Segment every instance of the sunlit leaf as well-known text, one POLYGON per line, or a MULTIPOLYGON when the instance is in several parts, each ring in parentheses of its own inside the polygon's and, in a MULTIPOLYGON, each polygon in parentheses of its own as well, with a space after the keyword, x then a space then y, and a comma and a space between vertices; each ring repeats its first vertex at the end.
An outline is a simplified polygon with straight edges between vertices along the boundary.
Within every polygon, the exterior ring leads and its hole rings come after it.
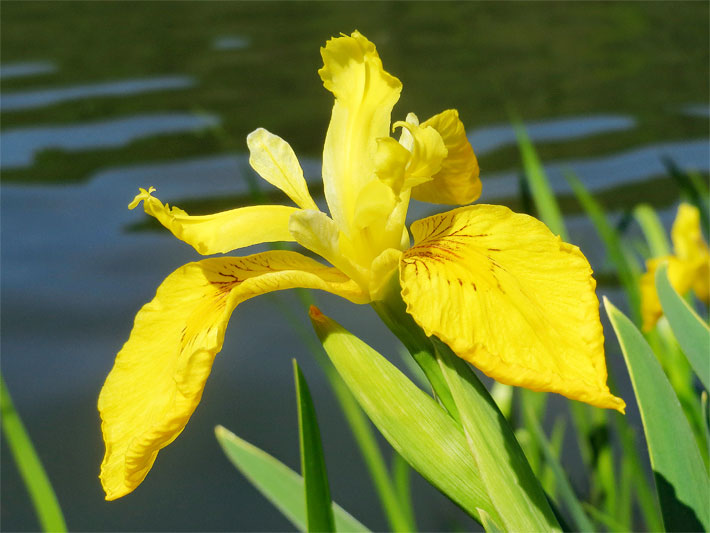
POLYGON ((604 304, 620 344, 633 385, 643 424, 665 527, 669 531, 691 531, 708 530, 710 526, 709 508, 710 492, 708 474, 687 420, 684 415, 678 399, 655 356, 640 332, 627 317, 605 298, 604 304))
POLYGON ((311 308, 311 317, 315 330, 331 360, 347 385, 370 418, 397 452, 425 478, 470 514, 477 518, 477 509, 481 508, 488 512, 498 524, 502 522, 485 489, 461 428, 435 400, 420 389, 380 354, 315 308, 311 308))
POLYGON ((710 390, 710 329, 694 311, 683 298, 678 295, 669 282, 667 274, 667 264, 658 267, 655 277, 656 288, 665 315, 677 340, 699 379, 703 384, 706 390, 710 390))
MULTIPOLYGON (((256 447, 238 437, 222 426, 216 426, 215 431, 216 437, 224 452, 237 469, 300 531, 306 531, 306 504, 304 490, 304 482, 301 476, 273 457, 256 447)), ((368 529, 339 506, 333 502, 333 511, 336 530, 340 532, 368 532, 368 529)))
POLYGON ((456 356, 447 345, 433 338, 438 359, 458 409, 470 449, 479 468, 480 475, 492 501, 502 519, 501 525, 508 531, 561 531, 553 512, 550 508, 544 493, 513 433, 512 429, 484 386, 465 361, 456 356))

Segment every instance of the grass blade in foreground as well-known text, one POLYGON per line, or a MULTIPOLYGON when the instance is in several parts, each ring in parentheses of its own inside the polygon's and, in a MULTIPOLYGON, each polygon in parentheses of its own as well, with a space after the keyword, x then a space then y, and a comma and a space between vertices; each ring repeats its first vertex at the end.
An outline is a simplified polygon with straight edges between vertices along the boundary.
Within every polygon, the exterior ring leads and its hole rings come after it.
POLYGON ((650 257, 661 257, 672 253, 666 232, 655 211, 649 204, 640 204, 634 208, 633 214, 635 218, 642 230, 649 247, 650 257))
POLYGON ((312 532, 330 532, 335 530, 332 509, 332 504, 320 434, 315 410, 307 383, 294 358, 293 363, 297 399, 302 476, 304 481, 307 519, 307 531, 312 532))
POLYGON ((604 304, 622 349, 632 382, 642 419, 665 527, 669 531, 708 531, 710 527, 709 507, 710 493, 708 474, 687 420, 684 415, 677 397, 651 349, 639 331, 630 320, 605 298, 604 304))
POLYGON ((658 268, 655 277, 656 288, 664 313, 679 344, 706 390, 710 391, 710 329, 693 310, 684 299, 680 297, 670 284, 667 274, 667 263, 658 268))
MULTIPOLYGON (((306 531, 306 507, 304 491, 304 482, 301 476, 279 461, 265 452, 240 438, 222 426, 216 426, 215 431, 217 439, 228 458, 241 473, 300 531, 306 531)), ((333 511, 336 530, 343 532, 365 532, 369 530, 334 502, 333 511)))
POLYGON ((317 308, 312 307, 310 313, 314 328, 336 368, 364 410, 396 451, 425 478, 474 517, 478 517, 477 508, 483 509, 499 524, 503 522, 487 494, 461 428, 435 400, 420 389, 386 359, 366 344, 320 312, 317 308))
POLYGON ((555 234, 561 236, 564 241, 569 242, 566 229, 560 209, 546 176, 542 165, 533 145, 528 136, 524 126, 521 122, 514 122, 514 127, 525 173, 539 217, 549 228, 555 234))
POLYGON ((438 360, 457 406, 470 449, 477 463, 481 477, 492 501, 503 520, 502 524, 507 531, 542 531, 561 530, 538 481, 531 469, 507 421, 484 386, 465 361, 453 354, 447 345, 433 338, 438 360))
POLYGON ((32 501, 41 526, 44 531, 63 532, 67 530, 63 515, 54 491, 27 432, 18 414, 15 410, 9 392, 3 379, 0 374, 0 403, 2 411, 2 426, 4 435, 32 501))

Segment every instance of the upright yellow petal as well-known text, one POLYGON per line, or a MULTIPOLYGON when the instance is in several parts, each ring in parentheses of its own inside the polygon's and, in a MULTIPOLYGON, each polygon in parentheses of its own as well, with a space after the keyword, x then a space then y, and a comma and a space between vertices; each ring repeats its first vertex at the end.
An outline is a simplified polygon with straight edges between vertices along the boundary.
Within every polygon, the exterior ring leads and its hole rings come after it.
POLYGON ((416 187, 412 191, 412 198, 422 201, 433 203, 455 205, 465 205, 477 200, 481 193, 481 184, 477 159, 467 137, 465 129, 456 110, 447 110, 425 121, 421 126, 425 127, 430 126, 440 133, 449 155, 442 162, 441 170, 431 180, 416 187))
POLYGON ((142 189, 128 207, 133 210, 142 200, 145 212, 154 217, 178 238, 191 245, 202 255, 208 255, 227 252, 260 243, 282 241, 291 242, 295 241, 288 229, 289 217, 299 209, 291 207, 272 205, 250 206, 205 216, 191 216, 181 209, 164 204, 150 194, 155 190, 152 186, 149 190, 142 189))
POLYGON ((101 392, 98 403, 106 449, 100 476, 108 501, 128 494, 142 482, 156 458, 158 451, 173 441, 181 432, 199 402, 215 356, 221 349, 228 320, 235 307, 249 298, 272 291, 297 287, 326 290, 357 303, 365 303, 367 299, 358 286, 342 273, 294 252, 274 251, 241 258, 213 258, 185 265, 171 274, 160 286, 154 299, 139 311, 129 339, 119 353, 101 392))
POLYGON ((373 43, 356 31, 351 35, 330 39, 321 50, 324 65, 319 73, 326 89, 332 92, 336 98, 325 142, 323 158, 323 178, 326 199, 332 215, 339 226, 347 231, 353 218, 359 192, 367 183, 376 178, 374 165, 377 148, 377 138, 389 136, 391 110, 399 98, 401 87, 400 81, 385 71, 373 43))
POLYGON ((405 253, 400 264, 400 281, 407 310, 428 335, 435 335, 448 344, 454 352, 500 382, 543 391, 550 391, 598 406, 623 411, 625 403, 609 393, 603 347, 603 336, 591 268, 577 247, 564 243, 539 221, 526 215, 516 214, 501 206, 480 205, 461 208, 415 222, 411 228, 416 244, 405 253))
POLYGON ((302 169, 292 148, 286 141, 263 128, 259 128, 248 135, 247 142, 250 152, 249 163, 259 175, 267 181, 284 192, 302 209, 318 209, 309 192, 302 169))
POLYGON ((671 232, 671 236, 676 257, 682 261, 692 262, 701 261, 708 253, 708 246, 703 237, 700 225, 700 214, 698 208, 686 203, 680 203, 678 210, 671 232))

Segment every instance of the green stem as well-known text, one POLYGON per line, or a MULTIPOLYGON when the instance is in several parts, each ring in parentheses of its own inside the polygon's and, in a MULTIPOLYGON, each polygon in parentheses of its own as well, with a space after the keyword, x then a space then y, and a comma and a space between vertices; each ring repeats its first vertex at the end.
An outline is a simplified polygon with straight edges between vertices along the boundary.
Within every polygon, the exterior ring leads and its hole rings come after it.
POLYGON ((2 428, 12 454, 28 491, 43 530, 49 532, 63 532, 67 531, 65 520, 53 489, 30 438, 14 406, 10 395, 3 378, 0 374, 0 397, 2 412, 2 428))

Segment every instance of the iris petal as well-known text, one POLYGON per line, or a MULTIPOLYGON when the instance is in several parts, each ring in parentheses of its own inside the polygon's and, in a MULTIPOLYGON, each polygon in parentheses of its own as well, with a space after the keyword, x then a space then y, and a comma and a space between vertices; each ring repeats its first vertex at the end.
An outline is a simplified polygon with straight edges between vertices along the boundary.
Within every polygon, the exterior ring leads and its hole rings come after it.
POLYGON ((191 216, 181 209, 164 204, 150 194, 154 191, 152 187, 148 190, 142 189, 128 207, 133 210, 142 200, 145 212, 154 217, 178 238, 191 245, 202 255, 208 255, 227 252, 259 243, 283 241, 290 242, 294 240, 288 229, 289 216, 300 210, 292 207, 273 205, 250 206, 209 215, 191 216))
POLYGON ((106 450, 100 477, 108 500, 116 499, 134 490, 144 479, 156 458, 158 451, 173 441, 182 431, 199 402, 215 356, 221 349, 227 324, 232 312, 238 304, 252 297, 272 291, 298 287, 326 290, 357 303, 368 301, 357 285, 335 268, 328 267, 294 252, 274 251, 240 258, 213 258, 185 265, 171 274, 160 286, 154 299, 139 311, 129 339, 118 354, 113 368, 106 380, 98 401, 106 450))
POLYGON ((458 209, 415 222, 411 227, 416 244, 405 253, 400 264, 400 281, 407 310, 428 335, 435 335, 448 344, 455 353, 498 381, 537 390, 554 392, 598 406, 623 411, 625 403, 609 393, 603 347, 603 336, 591 268, 579 249, 563 242, 539 221, 531 217, 514 213, 502 206, 480 205, 458 209))
POLYGON ((300 207, 304 209, 318 209, 309 193, 302 169, 292 148, 286 141, 263 128, 259 128, 248 135, 247 142, 250 152, 250 164, 259 175, 267 181, 284 192, 300 207))
POLYGON ((425 121, 421 127, 431 126, 442 136, 448 154, 442 163, 441 168, 431 181, 422 184, 412 189, 412 197, 418 200, 433 203, 453 205, 466 205, 478 199, 481 193, 481 184, 477 159, 467 137, 465 129, 456 110, 447 110, 425 121))
POLYGON ((325 88, 333 93, 336 98, 326 136, 323 157, 323 178, 326 199, 332 216, 340 228, 348 233, 353 221, 359 191, 375 178, 375 159, 377 151, 377 139, 389 136, 391 110, 399 98, 402 86, 400 81, 385 71, 374 45, 357 31, 351 35, 330 39, 321 50, 324 66, 319 72, 325 88))

